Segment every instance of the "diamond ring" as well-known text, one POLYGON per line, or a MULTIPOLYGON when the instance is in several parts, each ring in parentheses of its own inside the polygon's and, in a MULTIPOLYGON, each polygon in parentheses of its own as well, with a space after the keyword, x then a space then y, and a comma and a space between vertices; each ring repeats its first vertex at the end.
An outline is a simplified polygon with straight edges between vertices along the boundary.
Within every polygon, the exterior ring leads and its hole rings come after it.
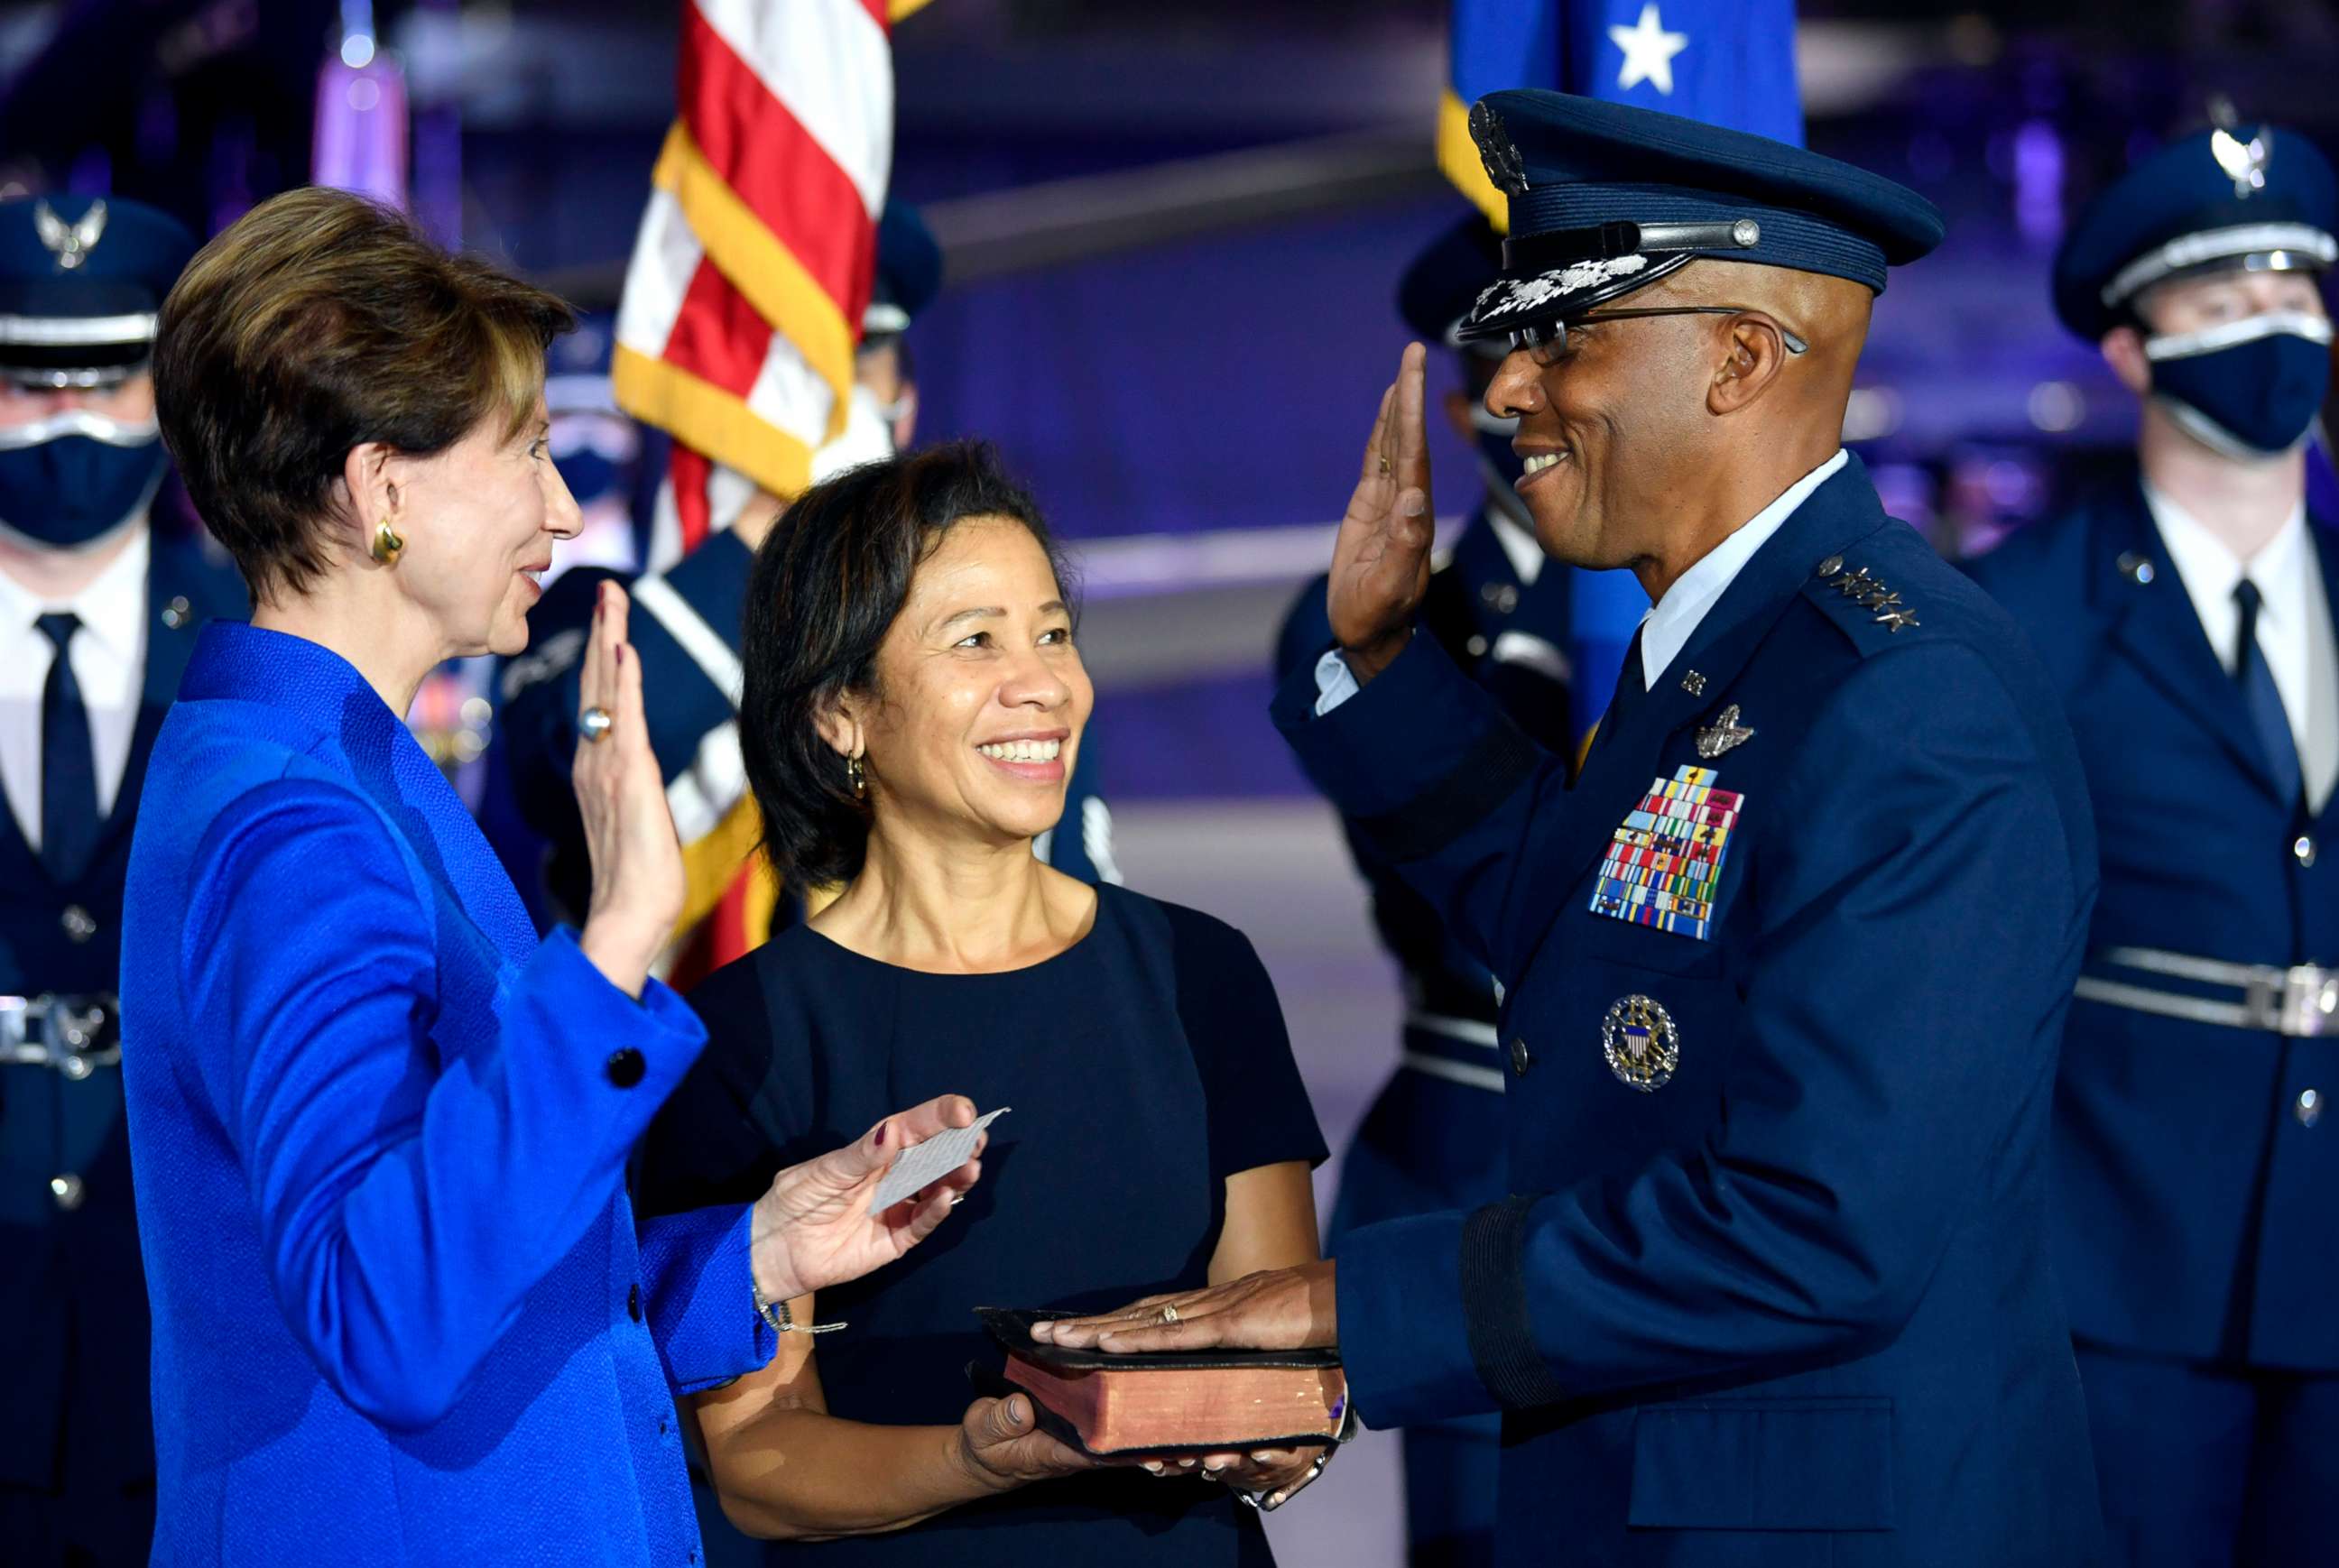
POLYGON ((579 716, 579 729, 586 742, 598 744, 613 727, 613 716, 604 708, 597 706, 585 708, 579 716))

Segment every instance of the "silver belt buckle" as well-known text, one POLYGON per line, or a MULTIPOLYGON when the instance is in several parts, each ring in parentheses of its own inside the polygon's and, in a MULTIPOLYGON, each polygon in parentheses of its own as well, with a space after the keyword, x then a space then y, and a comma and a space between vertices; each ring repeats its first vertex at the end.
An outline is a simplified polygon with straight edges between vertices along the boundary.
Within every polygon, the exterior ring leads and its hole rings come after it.
POLYGON ((85 1080, 98 1068, 120 1063, 119 1040, 106 1041, 108 1027, 113 1017, 109 1002, 94 996, 49 994, 32 998, 0 997, 0 1040, 8 1047, 5 1059, 19 1064, 52 1067, 74 1082, 85 1080))
POLYGON ((2296 965, 2283 973, 2277 1028, 2284 1035, 2298 1038, 2314 1038, 2339 1029, 2339 974, 2316 965, 2296 965))

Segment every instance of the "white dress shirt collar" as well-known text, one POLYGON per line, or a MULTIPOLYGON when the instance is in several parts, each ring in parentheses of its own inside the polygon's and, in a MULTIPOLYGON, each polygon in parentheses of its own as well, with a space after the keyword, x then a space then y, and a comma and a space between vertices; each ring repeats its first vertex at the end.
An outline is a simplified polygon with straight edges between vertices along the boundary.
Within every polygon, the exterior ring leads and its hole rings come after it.
POLYGON ((2301 764, 2309 807, 2318 814, 2339 781, 2339 694, 2335 694, 2329 604, 2302 501, 2268 542, 2245 562, 2216 533, 2147 478, 2141 485, 2147 508, 2216 660, 2230 676, 2236 671, 2240 616, 2234 592, 2245 574, 2262 597, 2255 638, 2285 708, 2301 764))
POLYGON ((0 788, 30 844, 40 843, 41 762, 41 702, 55 647, 34 623, 44 613, 70 610, 82 623, 71 643, 73 670, 88 711, 101 812, 110 813, 122 784, 143 699, 147 588, 152 544, 149 529, 141 524, 130 544, 89 585, 64 603, 46 600, 0 571, 0 788))
POLYGON ((1682 574, 1644 617, 1640 629, 1644 689, 1654 691, 1657 682, 1743 567, 1812 493, 1848 464, 1849 453, 1840 449, 1831 458, 1803 477, 1682 574))

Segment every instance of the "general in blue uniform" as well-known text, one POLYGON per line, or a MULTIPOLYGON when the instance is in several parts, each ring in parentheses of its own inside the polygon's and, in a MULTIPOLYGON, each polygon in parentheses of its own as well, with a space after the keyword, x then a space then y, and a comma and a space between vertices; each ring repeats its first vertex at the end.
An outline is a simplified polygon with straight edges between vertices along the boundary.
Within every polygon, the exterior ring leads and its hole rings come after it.
POLYGON ((148 1395, 148 1317, 123 1119, 117 995, 124 875, 149 754, 202 621, 243 610, 242 583, 198 542, 151 528, 149 508, 165 469, 147 370, 156 308, 193 250, 193 238, 170 216, 130 201, 61 197, 0 202, 0 379, 11 383, 0 440, 0 766, 7 804, 0 816, 0 1379, 8 1389, 0 1434, 0 1553, 15 1565, 145 1563, 153 1525, 154 1465, 148 1395))
POLYGON ((2331 804, 2339 766, 2338 535, 2304 512, 2304 445, 2328 380, 2331 328, 2314 279, 2339 253, 2333 170, 2304 136, 2276 126, 2224 126, 2187 135, 2139 163, 2079 216, 2056 262, 2058 311, 2144 398, 2137 464, 2070 515, 2020 532, 1970 569, 2025 626, 2070 715, 2101 832, 2103 888, 2063 1051, 2055 1142, 2056 1248, 2090 1405, 2107 1523, 2118 1561, 2141 1564, 2302 1563, 2331 1558, 2329 1504, 2339 1494, 2339 1257, 2332 1206, 2339 1192, 2339 1120, 2324 1125, 2339 1070, 2339 826, 2331 804))
MULTIPOLYGON (((1514 723, 1556 753, 1570 749, 1569 571, 1545 557, 1514 485, 1525 469, 1511 443, 1518 420, 1489 414, 1482 399, 1505 348, 1485 343, 1460 344, 1453 335, 1476 297, 1501 271, 1500 236, 1475 212, 1446 231, 1414 260, 1398 286, 1398 308, 1409 328, 1426 340, 1456 347, 1463 386, 1448 395, 1448 418, 1471 443, 1485 488, 1483 498, 1430 578, 1419 621, 1457 666, 1494 695, 1514 723)), ((1400 1216, 1483 1204, 1507 1192, 1501 1132, 1504 1073, 1498 1048, 1494 977, 1425 901, 1350 832, 1351 850, 1368 884, 1374 922, 1384 945, 1404 969, 1406 1001, 1399 1066, 1373 1102, 1346 1155, 1329 1231, 1330 1250, 1354 1228, 1400 1216)), ((1409 1561, 1418 1568, 1462 1568, 1491 1560, 1500 1422, 1492 1415, 1409 1426, 1403 1435, 1409 1561)), ((1283 677, 1312 666, 1332 636, 1326 611, 1327 577, 1318 577, 1297 597, 1278 637, 1277 666, 1283 677)))
MULTIPOLYGON (((1527 91, 1483 99, 1473 123, 1512 217, 1506 277, 1481 298, 1464 332, 1516 334, 1488 407, 1520 413, 1530 503, 1545 542, 1664 550, 1669 534, 1616 470, 1648 416, 1701 452, 1696 482, 1724 486, 1719 454, 1748 429, 1737 463, 1780 471, 1779 446, 1814 465, 1677 572, 1641 631, 1580 778, 1528 737, 1428 637, 1414 636, 1357 692, 1339 652, 1278 694, 1276 719, 1366 843, 1427 900, 1502 980, 1508 1198, 1476 1209, 1396 1219, 1347 1236, 1336 1267, 1337 1333, 1359 1413, 1375 1426, 1504 1412, 1497 1552, 1502 1562, 1600 1564, 2067 1564, 2091 1561, 2100 1540, 2083 1403, 2049 1254, 2048 1139, 2058 1045, 2095 897, 2095 842, 2079 764, 2057 695, 2011 619, 1880 507, 1862 468, 1834 439, 1871 292, 1940 238, 1939 214, 1901 187, 1794 147, 1624 106, 1527 91), (1621 484, 1629 513, 1592 511, 1621 484), (1713 330, 1650 317, 1731 317, 1713 330)), ((1203 1300, 1160 1337, 1263 1339, 1212 1331, 1203 1300)))

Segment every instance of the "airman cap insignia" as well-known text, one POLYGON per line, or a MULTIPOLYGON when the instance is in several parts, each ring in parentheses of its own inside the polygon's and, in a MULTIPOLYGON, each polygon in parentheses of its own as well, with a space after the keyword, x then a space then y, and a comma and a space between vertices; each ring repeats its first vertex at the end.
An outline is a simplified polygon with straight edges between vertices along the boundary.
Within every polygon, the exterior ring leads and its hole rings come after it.
POLYGON ((2251 140, 2245 143, 2223 125, 2212 130, 2209 145, 2213 157, 2221 170, 2233 181, 2235 200, 2245 200, 2265 188, 2274 137, 2271 127, 2261 127, 2251 140))
POLYGON ((1631 994, 1616 1001, 1608 1009, 1602 1026, 1602 1043, 1604 1057, 1615 1076, 1629 1087, 1643 1092, 1653 1092, 1670 1082, 1679 1065, 1679 1036, 1673 1021, 1663 1005, 1643 995, 1631 994))
POLYGON ((36 202, 34 214, 36 232, 42 244, 55 257, 58 268, 67 271, 76 270, 98 243, 105 229, 109 210, 103 200, 93 202, 79 222, 68 224, 44 200, 36 202))

